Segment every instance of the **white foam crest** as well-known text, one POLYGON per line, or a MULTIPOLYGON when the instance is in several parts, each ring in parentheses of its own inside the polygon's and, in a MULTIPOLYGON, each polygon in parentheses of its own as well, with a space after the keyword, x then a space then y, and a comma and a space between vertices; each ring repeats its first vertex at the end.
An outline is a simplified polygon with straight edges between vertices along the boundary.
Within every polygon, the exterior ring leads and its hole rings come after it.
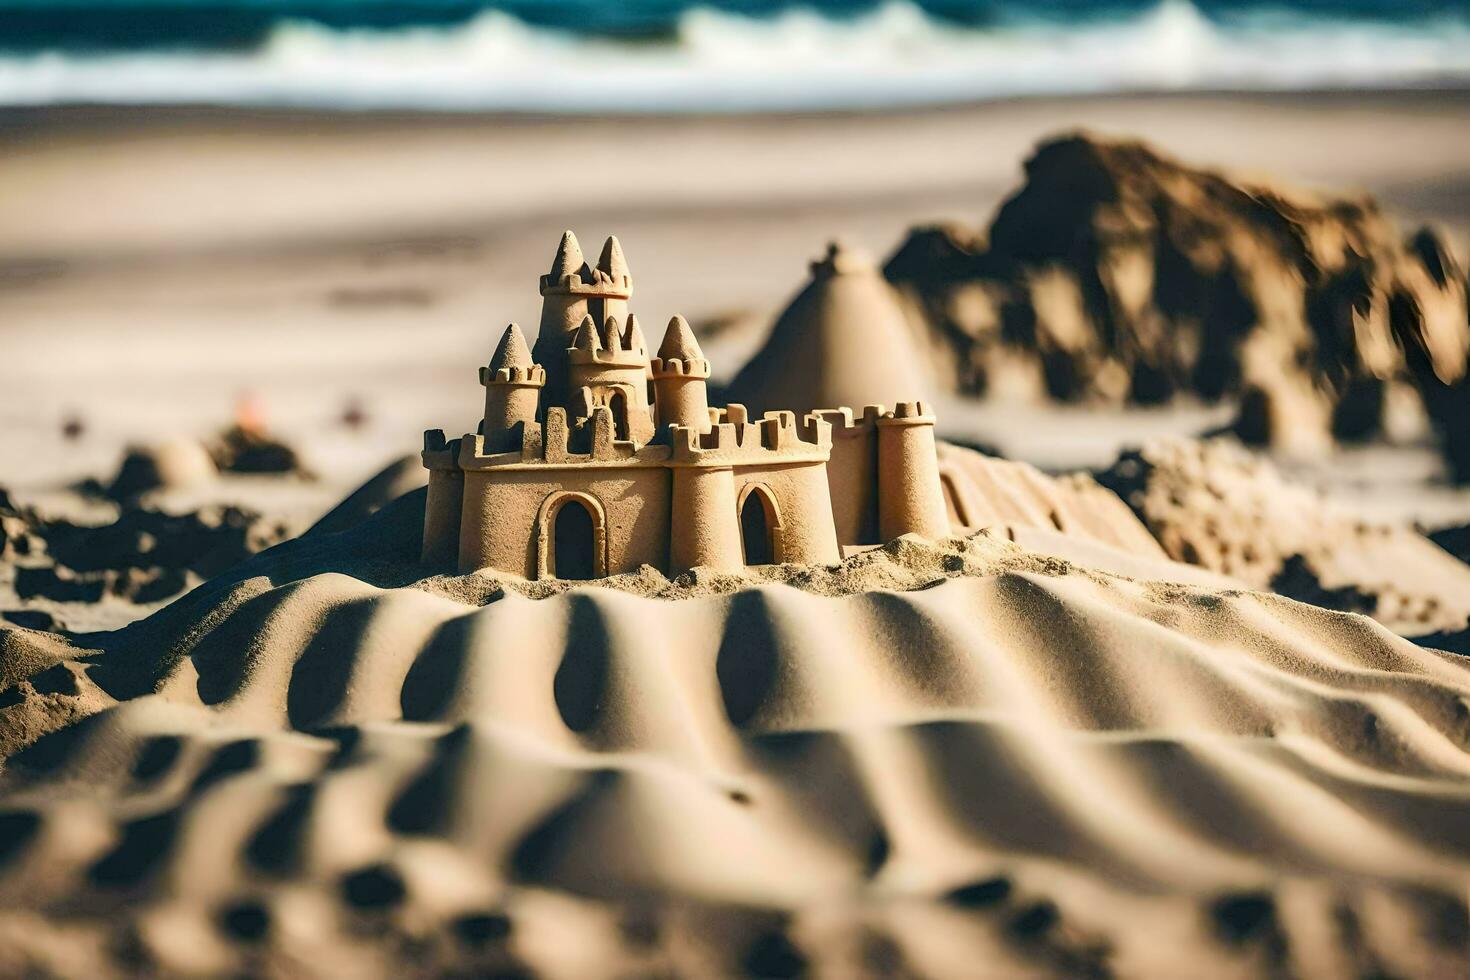
POLYGON ((804 10, 761 21, 703 9, 686 13, 669 43, 624 43, 533 28, 503 13, 487 12, 462 27, 385 32, 332 30, 301 22, 282 25, 260 51, 249 54, 128 54, 87 57, 48 55, 0 58, 0 104, 113 103, 203 103, 340 107, 562 111, 630 111, 859 108, 1023 95, 1132 90, 1330 88, 1462 83, 1470 79, 1470 22, 1449 18, 1409 25, 1353 23, 1280 15, 1216 26, 1186 0, 1164 0, 1145 16, 1121 22, 968 29, 933 20, 911 3, 895 0, 866 17, 838 22, 804 10))

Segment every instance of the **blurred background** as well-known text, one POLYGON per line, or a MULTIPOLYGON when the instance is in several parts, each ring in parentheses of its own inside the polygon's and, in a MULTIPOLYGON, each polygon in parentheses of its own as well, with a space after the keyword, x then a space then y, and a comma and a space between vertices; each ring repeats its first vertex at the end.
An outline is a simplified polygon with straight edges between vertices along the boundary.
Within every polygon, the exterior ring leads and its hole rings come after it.
MULTIPOLYGON (((537 283, 566 227, 589 247, 618 234, 637 280, 634 310, 656 326, 678 311, 696 323, 720 378, 736 373, 832 238, 886 261, 919 229, 951 224, 983 280, 987 231, 1001 204, 1028 183, 1023 164, 1041 141, 1077 130, 1144 140, 1167 159, 1331 196, 1369 194, 1389 212, 1393 255, 1425 224, 1452 258, 1470 226, 1470 4, 1459 0, 927 0, 921 3, 448 0, 0 0, 0 483, 36 497, 115 472, 125 448, 181 437, 202 440, 243 421, 293 444, 316 479, 248 487, 251 498, 309 519, 388 461, 417 449, 422 428, 472 429, 482 396, 474 375, 506 322, 537 323, 537 283)), ((986 361, 982 379, 937 378, 947 435, 1055 469, 1107 465, 1121 448, 1160 433, 1192 434, 1232 424, 1244 389, 1157 399, 1036 383, 1003 383, 1004 364, 986 361)), ((1348 449, 1283 460, 1322 482, 1350 483, 1384 511, 1447 520, 1469 511, 1422 418, 1356 455, 1348 449)), ((995 330, 1052 256, 1014 275, 973 331, 995 330)), ((1022 304, 1048 337, 1063 335, 1039 292, 1022 304)), ((908 313, 936 327, 935 291, 921 285, 908 313)), ((1062 210, 1086 239, 1097 215, 1075 201, 1062 210)), ((1040 196, 1071 194, 1065 174, 1049 174, 1040 196)), ((1177 200, 1211 198, 1207 181, 1177 200)), ((1035 332, 1003 342, 1046 346, 1035 332)))

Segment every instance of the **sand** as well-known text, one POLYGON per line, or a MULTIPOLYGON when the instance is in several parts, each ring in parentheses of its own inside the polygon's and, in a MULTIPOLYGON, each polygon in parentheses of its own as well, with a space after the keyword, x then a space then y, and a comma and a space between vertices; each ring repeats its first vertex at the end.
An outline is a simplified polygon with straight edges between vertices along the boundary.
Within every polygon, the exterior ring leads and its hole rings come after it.
POLYGON ((9 758, 3 779, 7 841, 0 877, 7 962, 63 971, 282 972, 307 976, 524 968, 551 977, 638 971, 944 975, 1336 975, 1381 970, 1402 975, 1449 975, 1466 967, 1465 894, 1470 672, 1458 658, 1415 646, 1368 620, 1258 593, 1128 579, 1035 555, 985 533, 936 545, 905 538, 830 570, 786 570, 756 580, 627 576, 602 585, 533 589, 480 576, 414 579, 418 493, 351 530, 280 545, 129 629, 35 651, 65 658, 16 687, 28 712, 71 722, 9 758))
POLYGON ((1137 500, 1108 473, 1120 449, 1159 436, 1193 436, 1229 421, 1230 406, 1145 411, 944 400, 941 463, 958 500, 953 540, 900 539, 833 565, 666 577, 650 569, 589 585, 432 574, 416 564, 423 500, 412 461, 422 428, 478 417, 473 374, 507 321, 536 322, 523 286, 562 227, 620 235, 637 280, 639 317, 689 316, 720 378, 732 377, 831 236, 884 255, 914 223, 988 218, 1038 137, 1078 125, 1146 137, 1187 159, 1375 194, 1409 221, 1439 220, 1464 244, 1470 140, 1464 93, 1050 99, 880 116, 588 120, 103 111, 4 115, 0 176, 0 479, 20 504, 105 526, 126 506, 79 497, 68 484, 113 476, 127 445, 210 439, 233 421, 262 422, 296 448, 313 476, 227 473, 145 494, 144 505, 174 514, 240 504, 306 534, 254 555, 167 603, 50 603, 66 633, 0 624, 0 975, 541 976, 1445 977, 1470 973, 1470 661, 1403 637, 1464 628, 1466 568, 1412 527, 1470 524, 1470 494, 1447 487, 1432 447, 1416 436, 1276 469, 1197 443, 1152 457, 1137 500), (1272 595, 1294 557, 1319 589, 1272 595), (956 443, 998 445, 1005 461, 956 443))

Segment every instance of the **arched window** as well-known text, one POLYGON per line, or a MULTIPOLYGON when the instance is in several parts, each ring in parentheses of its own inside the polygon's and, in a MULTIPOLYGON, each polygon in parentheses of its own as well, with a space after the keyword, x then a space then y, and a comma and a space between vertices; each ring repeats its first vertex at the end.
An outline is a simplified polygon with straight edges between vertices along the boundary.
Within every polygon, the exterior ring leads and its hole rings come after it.
POLYGON ((745 565, 766 565, 780 562, 780 517, 774 499, 768 488, 762 485, 750 485, 742 495, 739 512, 742 543, 745 565))
POLYGON ((601 504, 589 494, 566 491, 550 494, 541 506, 537 524, 537 577, 585 580, 606 575, 606 518, 601 504))
POLYGON ((629 408, 627 396, 621 389, 614 389, 607 400, 614 421, 615 439, 620 440, 630 440, 629 429, 629 408))

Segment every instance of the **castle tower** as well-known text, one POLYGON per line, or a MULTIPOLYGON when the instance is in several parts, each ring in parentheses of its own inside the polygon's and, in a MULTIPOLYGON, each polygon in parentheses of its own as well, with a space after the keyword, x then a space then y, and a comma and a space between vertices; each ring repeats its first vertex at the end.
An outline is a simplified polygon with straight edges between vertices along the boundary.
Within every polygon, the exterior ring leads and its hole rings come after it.
POLYGON ((730 466, 693 465, 673 467, 670 536, 670 563, 672 572, 678 574, 698 566, 727 570, 737 570, 743 566, 741 541, 733 470, 730 466))
POLYGON ((546 376, 546 405, 568 407, 575 392, 570 383, 567 355, 583 317, 591 316, 595 324, 604 323, 609 316, 625 321, 632 290, 632 279, 620 245, 615 237, 610 237, 604 246, 595 270, 587 266, 575 235, 568 230, 563 235, 549 273, 540 278, 540 291, 543 301, 538 338, 532 352, 534 362, 544 368, 546 376))
POLYGON ((486 388, 484 417, 481 429, 487 451, 510 449, 519 444, 514 431, 518 423, 531 423, 536 421, 540 392, 545 383, 545 371, 533 362, 524 337, 517 324, 511 323, 506 329, 487 367, 480 369, 480 382, 486 388))
POLYGON ((711 368, 686 320, 677 314, 670 321, 657 355, 650 363, 654 383, 658 425, 676 424, 707 432, 710 428, 707 389, 711 368))
POLYGON ((607 317, 600 331, 589 314, 583 318, 566 353, 571 401, 577 403, 578 411, 588 413, 603 405, 610 409, 614 424, 615 438, 645 444, 652 438, 654 428, 648 398, 646 375, 648 360, 646 342, 635 316, 628 315, 626 327, 614 316, 607 317))
POLYGON ((939 473, 934 431, 935 421, 924 402, 900 402, 892 412, 877 419, 878 518, 880 540, 886 541, 907 533, 913 533, 934 540, 945 538, 950 534, 947 508, 939 473))

